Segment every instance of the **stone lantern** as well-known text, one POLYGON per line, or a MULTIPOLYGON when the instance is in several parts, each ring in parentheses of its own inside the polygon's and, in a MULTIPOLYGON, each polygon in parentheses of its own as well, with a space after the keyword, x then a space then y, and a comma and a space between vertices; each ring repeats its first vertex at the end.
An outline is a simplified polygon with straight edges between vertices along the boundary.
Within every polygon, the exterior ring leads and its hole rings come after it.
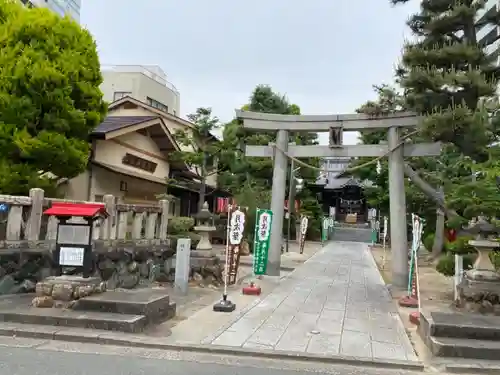
POLYGON ((197 225, 193 229, 202 237, 197 245, 196 251, 204 252, 212 254, 211 233, 217 230, 213 224, 213 220, 214 216, 209 210, 207 201, 205 202, 202 207, 201 211, 192 216, 197 221, 197 225))
POLYGON ((476 236, 476 238, 469 241, 469 244, 474 247, 478 254, 477 258, 472 269, 465 271, 462 286, 462 290, 465 295, 479 293, 500 293, 500 274, 495 269, 489 257, 490 253, 494 250, 500 248, 500 243, 491 238, 500 233, 500 228, 488 222, 481 216, 477 222, 470 227, 466 229, 466 232, 476 236))

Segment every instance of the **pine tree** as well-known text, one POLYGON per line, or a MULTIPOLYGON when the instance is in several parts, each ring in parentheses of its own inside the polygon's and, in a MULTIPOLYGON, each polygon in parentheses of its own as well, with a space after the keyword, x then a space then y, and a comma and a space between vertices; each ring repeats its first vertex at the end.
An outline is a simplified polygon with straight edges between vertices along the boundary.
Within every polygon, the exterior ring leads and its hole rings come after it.
MULTIPOLYGON (((406 105, 409 109, 425 115, 421 135, 426 139, 454 144, 464 154, 479 162, 488 159, 486 147, 497 138, 497 121, 492 121, 492 115, 496 115, 498 104, 496 96, 499 74, 497 65, 498 53, 489 54, 485 51, 496 39, 478 41, 477 32, 482 26, 489 24, 497 25, 500 19, 499 14, 481 16, 481 11, 484 7, 484 0, 422 0, 420 4, 420 11, 411 17, 408 24, 417 39, 405 45, 401 63, 396 72, 398 82, 404 90, 406 105)), ((405 3, 409 0, 391 0, 392 4, 405 3)))

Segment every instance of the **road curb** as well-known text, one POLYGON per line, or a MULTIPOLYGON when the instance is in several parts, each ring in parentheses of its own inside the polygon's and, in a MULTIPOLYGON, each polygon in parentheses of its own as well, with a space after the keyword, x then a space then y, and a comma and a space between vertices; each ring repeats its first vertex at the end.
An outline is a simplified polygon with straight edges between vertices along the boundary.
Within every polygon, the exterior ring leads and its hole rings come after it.
POLYGON ((200 353, 246 357, 258 357, 267 359, 301 361, 310 361, 319 363, 340 364, 391 369, 401 369, 419 371, 424 371, 424 366, 421 362, 384 360, 345 356, 331 356, 282 351, 275 351, 260 349, 248 349, 211 345, 177 344, 158 342, 158 338, 152 337, 111 337, 117 333, 110 332, 107 336, 107 333, 97 334, 89 330, 88 334, 73 334, 69 332, 55 331, 53 327, 41 326, 40 329, 32 328, 26 329, 22 327, 14 328, 0 328, 0 336, 10 336, 20 338, 29 338, 108 345, 177 351, 195 352, 200 353))

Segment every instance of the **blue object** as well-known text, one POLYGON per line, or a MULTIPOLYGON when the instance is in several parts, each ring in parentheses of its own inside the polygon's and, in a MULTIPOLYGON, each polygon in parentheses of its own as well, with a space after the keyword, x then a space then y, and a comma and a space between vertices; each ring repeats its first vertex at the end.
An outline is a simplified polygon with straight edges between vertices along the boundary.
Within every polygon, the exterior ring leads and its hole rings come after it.
POLYGON ((8 204, 3 203, 1 204, 0 205, 0 212, 7 212, 9 208, 8 204))

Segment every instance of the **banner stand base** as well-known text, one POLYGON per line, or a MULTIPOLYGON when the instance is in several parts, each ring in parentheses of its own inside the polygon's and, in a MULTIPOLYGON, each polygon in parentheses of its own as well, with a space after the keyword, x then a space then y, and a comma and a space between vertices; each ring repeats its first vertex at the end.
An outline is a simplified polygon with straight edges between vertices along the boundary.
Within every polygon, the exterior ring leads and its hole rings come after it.
POLYGON ((417 326, 419 326, 420 322, 420 313, 417 311, 416 311, 409 314, 409 321, 413 324, 417 326))
POLYGON ((245 295, 254 295, 258 296, 262 293, 261 288, 252 281, 249 285, 242 288, 242 294, 245 295))
POLYGON ((419 306, 417 298, 412 296, 404 296, 400 298, 398 302, 399 306, 403 307, 412 308, 416 308, 419 306))
POLYGON ((213 311, 218 312, 231 312, 235 311, 236 307, 236 305, 229 300, 227 300, 227 295, 223 295, 223 299, 215 304, 213 306, 213 311))

